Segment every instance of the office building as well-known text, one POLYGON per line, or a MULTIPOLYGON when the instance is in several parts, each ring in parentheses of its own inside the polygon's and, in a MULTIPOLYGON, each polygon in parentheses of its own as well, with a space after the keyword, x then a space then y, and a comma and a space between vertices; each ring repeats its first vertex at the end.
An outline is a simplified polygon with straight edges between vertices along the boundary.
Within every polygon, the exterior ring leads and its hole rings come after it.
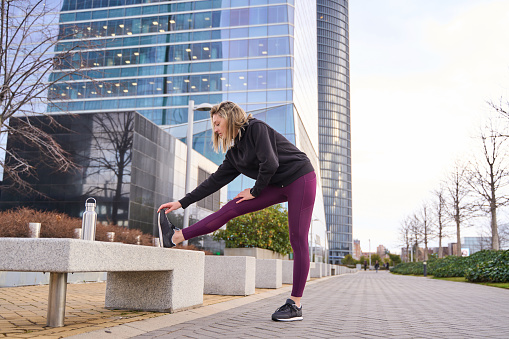
MULTIPOLYGON (((257 118, 267 122, 308 154, 317 172, 319 182, 310 238, 319 237, 324 240, 323 248, 330 248, 329 257, 332 263, 338 263, 344 255, 352 252, 351 186, 348 31, 348 2, 344 0, 314 0, 304 1, 282 0, 214 0, 174 1, 111 0, 91 1, 64 0, 60 16, 61 39, 56 52, 71 49, 86 42, 79 56, 62 62, 50 77, 63 80, 50 88, 49 95, 53 102, 47 109, 53 113, 70 112, 74 113, 136 111, 183 141, 186 136, 189 100, 194 100, 195 104, 234 101, 257 118), (69 65, 86 67, 85 77, 63 77, 69 65)), ((222 161, 222 155, 214 154, 210 144, 211 128, 207 112, 194 112, 193 148, 217 164, 222 161)), ((241 189, 252 186, 254 180, 241 176, 229 185, 228 197, 233 198, 241 189)))
POLYGON ((491 238, 475 237, 463 237, 459 240, 461 240, 462 254, 462 256, 465 249, 469 250, 467 251, 468 255, 471 255, 479 251, 487 249, 491 249, 491 238))
POLYGON ((320 162, 326 222, 329 233, 329 255, 331 263, 338 264, 346 254, 352 253, 352 194, 351 161, 350 110, 349 52, 348 0, 317 0, 318 71, 319 125, 319 138, 320 162))

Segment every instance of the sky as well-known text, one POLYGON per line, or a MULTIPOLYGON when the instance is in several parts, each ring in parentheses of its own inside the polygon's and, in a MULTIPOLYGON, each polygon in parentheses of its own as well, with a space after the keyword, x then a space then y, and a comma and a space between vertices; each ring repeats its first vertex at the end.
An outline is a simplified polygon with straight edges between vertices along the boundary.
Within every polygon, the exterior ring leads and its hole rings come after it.
MULTIPOLYGON (((376 247, 382 244, 393 253, 400 254, 402 242, 399 232, 403 219, 417 212, 425 202, 431 200, 433 192, 450 171, 455 160, 471 158, 479 128, 491 112, 487 101, 509 100, 509 1, 503 0, 356 0, 349 2, 349 25, 353 208, 353 239, 360 239, 362 251, 376 251, 376 247)), ((462 231, 462 236, 478 236, 477 229, 473 227, 462 231)))

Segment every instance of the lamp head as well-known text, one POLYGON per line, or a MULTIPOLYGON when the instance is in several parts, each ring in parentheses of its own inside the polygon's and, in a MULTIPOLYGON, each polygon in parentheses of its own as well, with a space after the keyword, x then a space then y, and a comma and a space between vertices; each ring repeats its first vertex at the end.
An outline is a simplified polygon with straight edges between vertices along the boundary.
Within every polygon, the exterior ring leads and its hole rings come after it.
POLYGON ((202 103, 202 104, 195 106, 195 111, 210 111, 214 105, 213 105, 209 103, 202 103))

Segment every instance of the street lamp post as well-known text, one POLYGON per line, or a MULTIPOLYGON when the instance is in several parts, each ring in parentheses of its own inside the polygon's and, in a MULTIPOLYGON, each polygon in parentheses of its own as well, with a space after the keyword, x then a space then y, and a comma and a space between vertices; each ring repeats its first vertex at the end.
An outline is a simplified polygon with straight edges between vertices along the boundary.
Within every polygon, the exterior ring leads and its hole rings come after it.
POLYGON ((330 247, 329 236, 331 233, 330 229, 329 231, 328 229, 326 232, 326 240, 327 250, 326 248, 327 252, 326 252, 327 254, 327 263, 330 264, 330 247))
MULTIPOLYGON (((191 190, 191 173, 192 165, 193 137, 194 111, 210 111, 213 105, 207 103, 203 103, 195 107, 194 100, 189 100, 188 109, 188 125, 186 139, 187 150, 186 165, 186 171, 185 194, 189 193, 191 190)), ((183 228, 189 227, 189 208, 184 209, 183 224, 183 228)), ((187 240, 183 243, 187 245, 187 240)))
POLYGON ((313 257, 314 252, 313 245, 313 224, 315 221, 319 221, 320 220, 316 218, 311 221, 311 228, 310 233, 311 237, 310 250, 310 262, 314 262, 313 257))
POLYGON ((371 251, 370 242, 370 238, 369 241, 369 266, 371 270, 371 251))

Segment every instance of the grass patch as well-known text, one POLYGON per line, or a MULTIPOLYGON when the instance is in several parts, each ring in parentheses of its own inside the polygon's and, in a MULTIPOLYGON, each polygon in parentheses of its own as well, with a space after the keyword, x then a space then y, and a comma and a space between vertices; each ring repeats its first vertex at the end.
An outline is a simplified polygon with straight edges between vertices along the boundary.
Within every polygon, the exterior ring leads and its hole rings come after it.
POLYGON ((470 282, 467 280, 463 277, 433 277, 433 279, 443 280, 459 282, 470 282))
MULTIPOLYGON (((485 282, 483 283, 475 283, 477 284, 495 287, 509 289, 509 283, 491 283, 485 282)), ((462 282, 471 283, 463 277, 446 277, 444 278, 433 278, 435 279, 451 281, 460 282, 462 282)))
POLYGON ((480 283, 478 284, 485 285, 495 287, 509 289, 509 283, 480 283))

